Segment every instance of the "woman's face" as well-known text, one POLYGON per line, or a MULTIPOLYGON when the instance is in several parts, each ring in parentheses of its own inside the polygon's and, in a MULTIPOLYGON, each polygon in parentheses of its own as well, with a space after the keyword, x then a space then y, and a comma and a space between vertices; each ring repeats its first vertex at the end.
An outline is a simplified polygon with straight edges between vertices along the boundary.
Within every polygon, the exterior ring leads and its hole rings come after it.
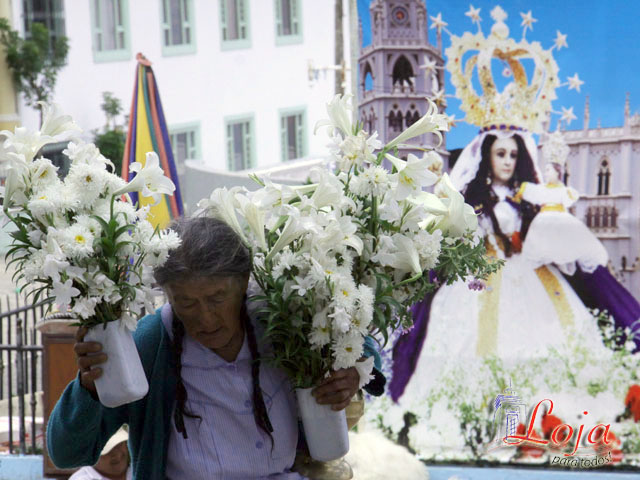
POLYGON ((500 138, 496 139, 491 147, 491 165, 493 177, 493 184, 506 185, 511 179, 514 173, 517 161, 518 149, 515 139, 512 137, 507 138, 500 138))
POLYGON ((123 441, 111 449, 110 452, 100 457, 98 463, 93 467, 101 474, 109 478, 119 477, 125 473, 129 464, 129 454, 126 441, 123 441))
POLYGON ((559 182, 560 178, 560 176, 558 172, 554 166, 550 163, 549 163, 545 165, 544 171, 545 181, 548 183, 555 183, 559 182))
POLYGON ((213 278, 197 277, 191 280, 165 284, 165 290, 175 313, 182 322, 187 333, 204 346, 215 351, 226 352, 241 346, 243 337, 243 326, 240 314, 248 283, 248 277, 229 277, 213 278))

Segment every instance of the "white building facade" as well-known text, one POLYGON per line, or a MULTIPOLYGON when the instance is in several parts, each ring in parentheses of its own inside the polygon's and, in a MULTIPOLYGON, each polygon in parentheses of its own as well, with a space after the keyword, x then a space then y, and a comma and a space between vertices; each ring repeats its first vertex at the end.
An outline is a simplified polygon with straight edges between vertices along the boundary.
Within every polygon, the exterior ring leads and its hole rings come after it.
MULTIPOLYGON (((38 21, 43 9, 48 9, 52 28, 70 39, 67 65, 58 76, 54 101, 75 118, 91 140, 91 130, 104 128, 105 117, 101 109, 102 92, 109 91, 121 100, 125 114, 129 113, 136 71, 136 53, 141 52, 152 62, 179 169, 186 159, 194 159, 215 170, 238 170, 270 166, 293 159, 326 156, 327 136, 313 136, 313 124, 326 116, 325 104, 334 96, 334 73, 314 76, 309 65, 333 65, 335 61, 335 2, 325 0, 155 0, 6 0, 11 2, 12 28, 24 31, 30 21, 38 21)), ((38 113, 18 99, 18 116, 22 125, 37 129, 39 120, 38 113)), ((349 10, 345 1, 343 31, 348 32, 349 10)), ((343 51, 348 52, 348 33, 343 51)))
POLYGON ((628 95, 624 107, 624 120, 621 127, 589 128, 589 109, 588 98, 585 108, 584 129, 565 131, 563 135, 570 148, 567 164, 567 184, 580 192, 581 196, 574 209, 574 214, 585 223, 604 245, 609 255, 609 268, 620 282, 638 299, 640 295, 640 114, 631 115, 628 95))

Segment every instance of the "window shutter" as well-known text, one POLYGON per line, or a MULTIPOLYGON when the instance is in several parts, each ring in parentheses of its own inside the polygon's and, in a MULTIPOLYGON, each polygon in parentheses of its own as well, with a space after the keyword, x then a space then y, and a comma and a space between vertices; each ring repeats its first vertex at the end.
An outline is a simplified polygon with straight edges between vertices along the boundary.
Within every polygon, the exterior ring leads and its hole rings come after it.
POLYGON ((252 136, 251 127, 251 121, 247 121, 244 125, 244 142, 243 169, 249 168, 253 166, 253 153, 251 147, 251 134, 252 136))
POLYGON ((282 36, 282 1, 280 0, 275 0, 276 26, 277 36, 282 36))
POLYGON ((233 137, 232 124, 227 124, 227 150, 228 170, 231 171, 235 170, 233 163, 234 152, 233 151, 233 137))
POLYGON ((170 29, 170 9, 169 0, 163 0, 163 17, 162 21, 163 37, 163 41, 165 46, 171 46, 170 29))
POLYGON ((226 4, 227 0, 220 0, 220 5, 221 9, 220 14, 220 20, 222 32, 222 36, 223 40, 227 40, 228 38, 227 14, 226 9, 226 4))
POLYGON ((116 34, 115 49, 118 50, 125 49, 127 41, 125 37, 126 33, 125 33, 123 16, 122 9, 122 0, 114 0, 113 5, 115 12, 114 11, 115 25, 115 36, 116 34))
POLYGON ((183 35, 183 44, 187 44, 187 45, 191 44, 190 27, 190 11, 188 5, 189 0, 181 0, 182 21, 183 35))
POLYGON ((288 161, 288 155, 287 132, 287 128, 286 116, 281 115, 280 120, 281 126, 280 124, 281 136, 281 158, 283 162, 288 161))
POLYGON ((238 30, 237 39, 247 39, 247 28, 246 7, 245 0, 234 0, 238 3, 236 4, 238 30))
POLYGON ((103 40, 102 35, 101 14, 100 16, 101 8, 101 4, 100 0, 95 0, 94 2, 95 20, 94 18, 95 40, 95 51, 103 51, 102 40, 103 40))
POLYGON ((303 151, 304 131, 304 126, 303 113, 296 115, 296 158, 300 158, 305 155, 303 151))
POLYGON ((299 20, 298 16, 299 12, 297 1, 299 0, 290 0, 290 11, 291 27, 291 31, 292 35, 299 35, 299 27, 298 29, 299 20))

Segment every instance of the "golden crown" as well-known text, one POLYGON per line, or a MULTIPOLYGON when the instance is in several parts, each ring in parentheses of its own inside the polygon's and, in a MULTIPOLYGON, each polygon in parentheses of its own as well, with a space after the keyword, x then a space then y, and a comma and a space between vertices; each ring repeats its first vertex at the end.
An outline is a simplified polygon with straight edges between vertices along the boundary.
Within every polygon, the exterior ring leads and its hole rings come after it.
MULTIPOLYGON (((558 31, 554 46, 547 50, 543 49, 539 42, 528 42, 525 38, 527 29, 531 29, 535 21, 530 12, 522 14, 524 30, 522 39, 518 42, 509 37, 509 29, 504 21, 508 16, 499 5, 490 12, 494 22, 490 33, 486 38, 480 28, 479 10, 472 7, 467 14, 478 27, 478 33, 465 32, 461 37, 451 34, 451 46, 446 49, 447 63, 446 68, 451 72, 451 80, 456 89, 456 96, 462 101, 461 108, 466 114, 466 121, 484 128, 525 129, 535 133, 542 132, 552 112, 551 102, 556 98, 555 88, 561 86, 558 76, 558 67, 551 52, 556 48, 567 47, 566 36, 558 31), (498 59, 504 63, 503 76, 514 78, 499 92, 492 71, 492 59, 498 59), (530 82, 522 60, 533 60, 534 69, 530 82), (475 92, 473 71, 477 69, 477 79, 482 90, 481 94, 475 92), (468 52, 476 52, 469 57, 468 52)), ((569 78, 569 86, 578 90, 582 83, 576 74, 573 79, 569 78)))

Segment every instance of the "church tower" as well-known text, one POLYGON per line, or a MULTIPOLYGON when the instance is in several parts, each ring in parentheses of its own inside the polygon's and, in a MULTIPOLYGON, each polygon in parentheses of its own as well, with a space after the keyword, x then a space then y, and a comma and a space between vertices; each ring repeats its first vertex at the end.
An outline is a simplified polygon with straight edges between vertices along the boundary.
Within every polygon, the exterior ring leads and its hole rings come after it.
MULTIPOLYGON (((359 60, 358 117, 365 130, 370 133, 377 131, 382 142, 388 142, 424 115, 429 107, 426 97, 436 100, 440 113, 445 110, 443 61, 440 40, 438 49, 428 42, 427 12, 424 0, 373 0, 370 6, 372 43, 361 50, 359 60)), ((408 142, 422 148, 437 146, 438 140, 434 134, 425 134, 408 142)), ((416 148, 401 149, 401 157, 411 153, 422 156, 423 152, 416 148)), ((438 151, 446 154, 444 141, 438 151)))

